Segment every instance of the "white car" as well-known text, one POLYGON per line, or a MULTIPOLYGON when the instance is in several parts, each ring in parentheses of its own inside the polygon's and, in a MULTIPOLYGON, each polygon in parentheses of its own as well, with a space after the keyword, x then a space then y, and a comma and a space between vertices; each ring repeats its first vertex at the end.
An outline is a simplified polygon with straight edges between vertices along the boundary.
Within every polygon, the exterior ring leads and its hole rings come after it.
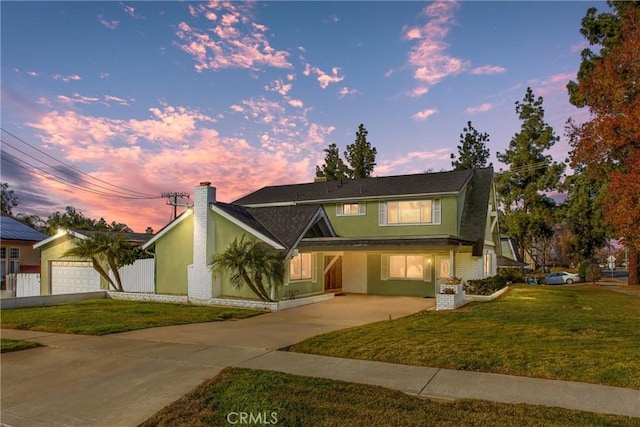
POLYGON ((561 284, 572 284, 580 281, 580 275, 563 271, 558 272, 554 272, 547 275, 544 282, 548 285, 561 284))

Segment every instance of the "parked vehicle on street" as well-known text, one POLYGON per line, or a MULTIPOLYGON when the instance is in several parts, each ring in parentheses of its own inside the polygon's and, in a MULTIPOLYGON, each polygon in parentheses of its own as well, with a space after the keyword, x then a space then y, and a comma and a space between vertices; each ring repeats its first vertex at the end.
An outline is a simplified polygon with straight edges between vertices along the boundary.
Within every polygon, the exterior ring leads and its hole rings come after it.
POLYGON ((580 281, 580 275, 563 271, 558 272, 554 272, 549 274, 545 277, 545 282, 547 285, 566 284, 572 284, 580 281))

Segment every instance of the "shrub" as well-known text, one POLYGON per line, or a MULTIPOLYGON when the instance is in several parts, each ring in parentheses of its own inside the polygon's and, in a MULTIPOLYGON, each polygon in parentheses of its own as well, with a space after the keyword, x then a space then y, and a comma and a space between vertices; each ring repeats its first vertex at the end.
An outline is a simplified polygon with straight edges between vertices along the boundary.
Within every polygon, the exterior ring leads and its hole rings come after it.
POLYGON ((586 270, 586 280, 593 283, 602 278, 602 273, 601 269, 598 264, 594 263, 590 263, 586 270))
POLYGON ((475 280, 470 280, 466 283, 465 287, 465 291, 469 294, 480 295, 490 295, 503 288, 507 285, 510 281, 503 277, 499 275, 487 278, 475 280))
POLYGON ((522 269, 508 268, 502 268, 498 270, 498 276, 502 278, 507 282, 516 283, 525 283, 525 278, 524 273, 522 269))

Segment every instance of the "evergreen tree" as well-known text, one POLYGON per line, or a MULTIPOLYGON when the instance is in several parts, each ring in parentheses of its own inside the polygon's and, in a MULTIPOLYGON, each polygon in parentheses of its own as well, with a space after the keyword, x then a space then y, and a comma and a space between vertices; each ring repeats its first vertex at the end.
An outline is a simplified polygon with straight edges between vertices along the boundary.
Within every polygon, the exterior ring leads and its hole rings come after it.
POLYGON ((324 149, 325 153, 325 163, 321 167, 316 165, 316 177, 326 177, 327 180, 339 180, 347 178, 348 168, 345 164, 340 156, 339 150, 336 144, 335 143, 328 145, 328 148, 324 149))
POLYGON ((489 135, 486 133, 479 133, 472 125, 470 120, 460 136, 460 145, 458 145, 458 159, 456 160, 455 154, 451 152, 452 165, 455 170, 473 169, 477 168, 492 167, 491 163, 487 164, 490 153, 486 145, 489 141, 489 135))
POLYGON ((347 146, 347 149, 344 154, 351 168, 347 172, 348 177, 354 179, 365 178, 371 176, 376 165, 375 159, 377 152, 376 148, 371 146, 371 143, 367 141, 367 131, 363 124, 360 124, 356 135, 355 142, 347 146))
POLYGON ((568 191, 568 196, 563 207, 563 217, 566 224, 575 236, 575 249, 580 256, 582 260, 591 260, 598 249, 604 246, 607 242, 608 232, 603 216, 602 204, 605 187, 602 182, 583 168, 577 168, 573 175, 568 177, 563 187, 568 191))
POLYGON ((509 170, 498 175, 497 182, 505 214, 505 226, 507 234, 518 240, 520 254, 524 257, 525 249, 531 246, 536 237, 546 234, 545 228, 549 228, 545 221, 550 206, 554 204, 544 193, 557 188, 564 166, 553 161, 551 157, 543 153, 552 147, 559 139, 555 134, 553 128, 544 121, 543 97, 535 98, 532 88, 527 88, 523 101, 516 103, 516 111, 521 122, 521 130, 511 139, 508 149, 503 153, 497 153, 497 159, 509 166, 509 170))

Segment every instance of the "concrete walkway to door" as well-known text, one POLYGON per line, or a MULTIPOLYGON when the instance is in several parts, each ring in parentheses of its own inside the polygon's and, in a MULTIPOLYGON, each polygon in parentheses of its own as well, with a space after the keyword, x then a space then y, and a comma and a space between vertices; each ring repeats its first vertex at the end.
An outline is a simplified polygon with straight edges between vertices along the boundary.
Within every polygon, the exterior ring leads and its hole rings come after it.
POLYGON ((377 297, 348 295, 317 304, 243 320, 150 329, 99 337, 12 330, 2 330, 2 337, 32 340, 42 343, 45 347, 2 355, 2 389, 0 423, 10 426, 135 426, 206 379, 213 377, 227 366, 271 370, 381 386, 424 397, 444 399, 471 398, 515 403, 521 402, 587 411, 640 417, 640 391, 599 385, 375 362, 285 352, 276 350, 317 334, 379 320, 398 317, 431 307, 434 300, 403 297, 377 297))

